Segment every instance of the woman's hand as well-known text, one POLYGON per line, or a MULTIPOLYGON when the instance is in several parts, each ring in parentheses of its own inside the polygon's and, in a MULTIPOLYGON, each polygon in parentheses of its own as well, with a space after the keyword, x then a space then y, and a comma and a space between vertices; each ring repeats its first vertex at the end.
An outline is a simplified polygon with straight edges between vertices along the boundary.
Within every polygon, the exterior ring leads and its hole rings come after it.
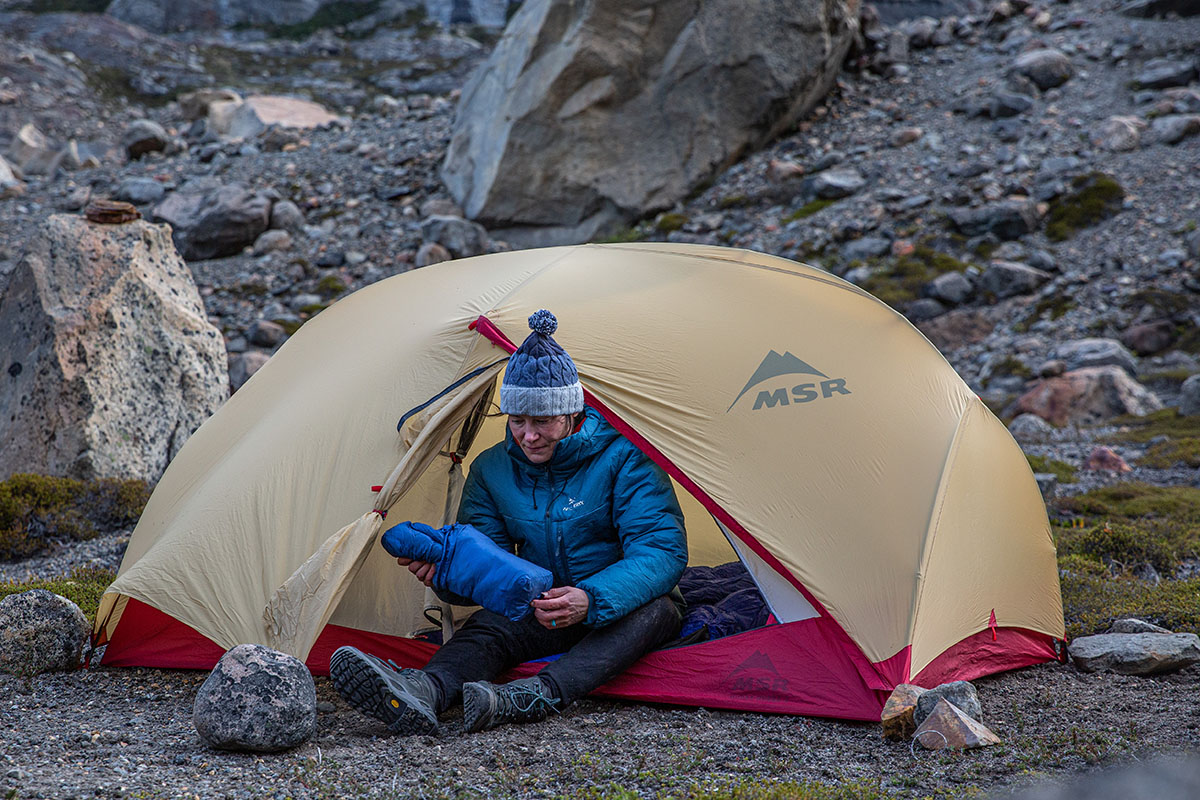
POLYGON ((541 597, 531 602, 537 621, 545 627, 555 629, 579 623, 586 619, 590 603, 590 598, 586 591, 575 587, 568 586, 552 588, 543 593, 541 597))
POLYGON ((416 576, 425 586, 432 587, 432 583, 436 568, 436 563, 424 562, 401 557, 397 557, 397 563, 402 566, 406 566, 410 572, 416 576))

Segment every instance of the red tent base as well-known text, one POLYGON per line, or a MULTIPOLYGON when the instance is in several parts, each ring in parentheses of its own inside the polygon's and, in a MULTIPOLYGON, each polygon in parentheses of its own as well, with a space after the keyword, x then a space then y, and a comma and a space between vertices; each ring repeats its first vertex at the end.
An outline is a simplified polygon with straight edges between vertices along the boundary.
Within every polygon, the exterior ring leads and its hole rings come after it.
MULTIPOLYGON (((834 623, 818 618, 757 629, 717 640, 648 654, 624 673, 595 691, 593 696, 659 703, 876 721, 891 688, 908 674, 908 651, 866 669, 837 644, 842 639, 829 630, 834 623)), ((136 599, 130 599, 103 657, 105 666, 141 666, 163 668, 211 669, 224 653, 222 648, 187 625, 136 599)), ((1056 657, 1051 637, 1026 631, 1000 628, 995 642, 989 629, 952 647, 922 671, 913 682, 927 686, 1051 660, 1056 657)), ((327 675, 329 658, 337 648, 347 644, 394 661, 402 667, 422 667, 438 648, 424 641, 367 632, 330 624, 325 629, 308 656, 307 665, 315 675, 327 675)), ((532 661, 514 669, 509 678, 536 673, 544 665, 532 661)))

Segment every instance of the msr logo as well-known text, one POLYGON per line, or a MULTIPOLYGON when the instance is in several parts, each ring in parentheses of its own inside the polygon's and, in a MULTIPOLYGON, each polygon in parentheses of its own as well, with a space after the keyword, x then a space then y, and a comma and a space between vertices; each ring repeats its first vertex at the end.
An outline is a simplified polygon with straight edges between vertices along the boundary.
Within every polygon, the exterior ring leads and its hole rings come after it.
POLYGON ((782 694, 787 692, 788 681, 780 676, 769 656, 760 651, 756 651, 731 672, 724 683, 729 691, 737 693, 756 694, 774 693, 782 694))
POLYGON ((738 401, 752 389, 767 381, 774 381, 776 385, 761 389, 756 394, 752 410, 808 403, 816 399, 852 394, 847 387, 845 378, 832 378, 788 352, 781 354, 771 350, 727 410, 727 414, 738 401), (778 386, 779 379, 793 375, 814 376, 822 380, 812 380, 788 386, 778 386))

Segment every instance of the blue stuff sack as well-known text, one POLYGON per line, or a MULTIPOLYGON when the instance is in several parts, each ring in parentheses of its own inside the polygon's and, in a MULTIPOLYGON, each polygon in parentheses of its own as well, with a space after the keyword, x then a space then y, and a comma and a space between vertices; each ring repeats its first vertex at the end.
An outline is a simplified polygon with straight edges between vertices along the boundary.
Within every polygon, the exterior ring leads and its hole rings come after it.
POLYGON ((452 593, 515 621, 520 621, 533 610, 529 603, 554 585, 552 573, 502 549, 489 538, 470 525, 458 524, 436 529, 422 523, 401 522, 384 533, 381 543, 386 551, 393 556, 438 564, 432 581, 435 591, 452 593))

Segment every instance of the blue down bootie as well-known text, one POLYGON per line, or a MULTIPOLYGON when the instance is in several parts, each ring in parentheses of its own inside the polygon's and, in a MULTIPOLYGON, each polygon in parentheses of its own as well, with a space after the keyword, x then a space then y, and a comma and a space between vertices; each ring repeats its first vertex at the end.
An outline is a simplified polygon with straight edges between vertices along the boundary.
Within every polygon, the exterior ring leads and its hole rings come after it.
POLYGON ((493 728, 501 724, 542 721, 551 710, 558 712, 559 698, 551 696, 544 682, 537 675, 505 684, 498 685, 483 681, 466 683, 463 687, 464 726, 468 732, 473 733, 493 728))
POLYGON ((399 668, 377 657, 364 653, 353 647, 345 646, 335 651, 330 661, 330 677, 337 692, 354 708, 385 723, 392 732, 404 735, 436 732, 438 725, 436 711, 438 693, 432 679, 420 670, 399 668))

